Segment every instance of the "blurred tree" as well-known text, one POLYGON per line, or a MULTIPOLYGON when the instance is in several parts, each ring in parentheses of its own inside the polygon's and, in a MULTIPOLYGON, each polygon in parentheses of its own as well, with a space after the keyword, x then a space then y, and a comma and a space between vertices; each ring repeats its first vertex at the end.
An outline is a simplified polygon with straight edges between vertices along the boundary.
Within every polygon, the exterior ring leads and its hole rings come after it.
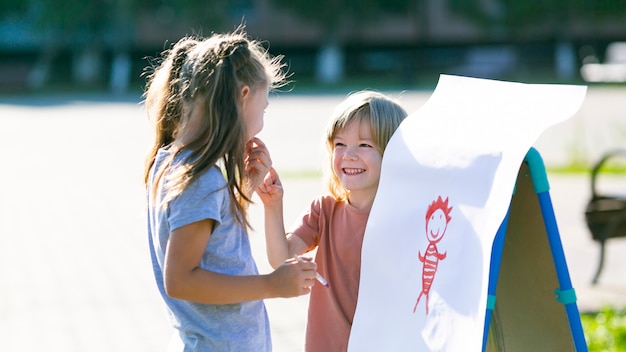
MULTIPOLYGON (((72 78, 74 82, 83 85, 92 85, 97 83, 102 79, 104 61, 103 56, 105 48, 113 48, 115 52, 122 52, 127 51, 132 37, 132 12, 135 0, 93 0, 89 1, 75 0, 3 0, 0 6, 0 15, 3 19, 9 16, 17 17, 32 24, 32 29, 36 36, 43 38, 42 48, 37 62, 31 73, 30 83, 33 88, 41 88, 47 84, 52 70, 53 61, 61 51, 68 50, 72 53, 72 78)), ((117 64, 118 69, 112 68, 111 73, 117 72, 124 66, 117 64)), ((125 88, 122 80, 122 85, 117 87, 125 88)))
POLYGON ((229 17, 238 15, 233 9, 244 8, 250 5, 250 0, 240 0, 230 1, 226 4, 221 0, 24 0, 1 0, 0 5, 0 20, 12 17, 30 23, 34 32, 44 40, 38 60, 31 75, 31 87, 38 88, 46 85, 53 70, 52 66, 55 59, 63 50, 72 52, 71 68, 73 82, 82 85, 92 85, 101 83, 108 73, 108 82, 110 89, 116 92, 122 92, 128 88, 131 62, 129 53, 134 43, 134 28, 137 14, 141 13, 154 19, 167 17, 164 34, 166 36, 180 27, 187 28, 200 35, 204 31, 218 31, 229 17), (105 53, 113 53, 110 68, 105 67, 105 53))
POLYGON ((145 15, 147 15, 157 21, 162 25, 178 28, 194 32, 189 34, 204 34, 201 32, 216 32, 224 30, 224 26, 235 13, 237 8, 245 7, 247 0, 230 0, 226 1, 222 0, 135 0, 138 4, 138 11, 145 15))
POLYGON ((319 80, 326 83, 332 83, 341 79, 343 75, 343 54, 341 33, 343 29, 369 25, 374 22, 388 15, 393 15, 413 13, 424 0, 409 1, 405 0, 362 0, 358 1, 346 0, 320 0, 316 1, 304 0, 271 0, 276 6, 290 11, 306 22, 312 22, 322 28, 324 32, 324 42, 320 50, 317 61, 316 74, 319 80))
POLYGON ((206 27, 214 29, 219 28, 224 23, 224 19, 227 18, 228 12, 231 6, 227 4, 233 1, 207 0, 177 0, 179 1, 171 1, 176 7, 177 12, 181 18, 183 18, 190 22, 192 28, 200 29, 206 27))
POLYGON ((21 0, 4 0, 0 2, 0 17, 4 17, 13 13, 23 13, 28 7, 28 2, 21 0))
MULTIPOLYGON (((36 6, 40 6, 38 12, 39 16, 36 23, 38 28, 44 33, 53 34, 47 36, 47 42, 48 52, 53 52, 58 48, 66 48, 72 52, 72 77, 75 82, 81 85, 93 85, 100 82, 103 71, 103 52, 107 35, 111 28, 111 23, 116 5, 115 0, 94 0, 90 1, 74 0, 39 0, 36 6)), ((49 53, 45 56, 55 55, 49 53)))
POLYGON ((448 4, 451 11, 468 19, 483 28, 488 36, 502 40, 514 41, 531 35, 552 38, 556 40, 554 52, 555 72, 559 78, 570 79, 575 75, 577 65, 572 32, 575 24, 586 24, 592 27, 607 20, 622 20, 626 14, 626 0, 553 0, 531 1, 501 0, 448 0, 448 4))
POLYGON ((232 8, 232 1, 216 0, 134 0, 138 2, 139 10, 144 13, 149 14, 155 19, 163 16, 163 14, 167 14, 169 20, 173 22, 179 21, 189 28, 199 32, 206 28, 216 29, 224 22, 224 19, 228 13, 228 9, 232 8))
POLYGON ((451 11, 471 20, 484 28, 495 28, 504 29, 511 37, 519 34, 525 29, 535 26, 544 26, 553 32, 557 37, 561 32, 570 30, 568 25, 574 21, 581 22, 599 22, 608 19, 622 19, 626 13, 626 4, 624 0, 553 0, 531 1, 501 0, 447 0, 451 11))

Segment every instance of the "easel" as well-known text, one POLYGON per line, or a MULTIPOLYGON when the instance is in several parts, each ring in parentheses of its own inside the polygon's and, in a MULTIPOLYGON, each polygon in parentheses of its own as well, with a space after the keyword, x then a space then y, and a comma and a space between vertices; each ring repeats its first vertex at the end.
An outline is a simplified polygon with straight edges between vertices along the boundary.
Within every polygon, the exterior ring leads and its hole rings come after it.
POLYGON ((543 161, 536 149, 530 148, 519 171, 514 192, 508 212, 495 237, 492 251, 483 342, 483 351, 588 351, 573 288, 571 282, 549 192, 549 186, 543 161))

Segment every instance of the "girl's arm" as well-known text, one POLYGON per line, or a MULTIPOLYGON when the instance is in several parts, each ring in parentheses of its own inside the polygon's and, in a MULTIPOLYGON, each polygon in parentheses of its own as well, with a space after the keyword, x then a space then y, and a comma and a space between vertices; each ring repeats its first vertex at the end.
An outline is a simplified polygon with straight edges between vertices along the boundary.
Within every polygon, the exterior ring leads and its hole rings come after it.
POLYGON ((294 253, 298 255, 304 253, 307 249, 306 243, 296 236, 286 236, 284 224, 283 209, 283 188, 277 173, 273 168, 270 168, 263 184, 257 189, 257 193, 261 199, 264 205, 266 246, 268 261, 273 268, 277 268, 286 260, 293 257, 294 253))
POLYGON ((310 293, 310 287, 314 284, 316 264, 310 262, 300 263, 294 260, 285 261, 273 272, 267 275, 235 276, 217 273, 200 268, 200 262, 205 248, 213 229, 214 221, 210 220, 203 220, 182 227, 173 231, 168 242, 165 255, 164 278, 166 293, 172 298, 208 304, 229 304, 278 297, 292 297, 310 293))

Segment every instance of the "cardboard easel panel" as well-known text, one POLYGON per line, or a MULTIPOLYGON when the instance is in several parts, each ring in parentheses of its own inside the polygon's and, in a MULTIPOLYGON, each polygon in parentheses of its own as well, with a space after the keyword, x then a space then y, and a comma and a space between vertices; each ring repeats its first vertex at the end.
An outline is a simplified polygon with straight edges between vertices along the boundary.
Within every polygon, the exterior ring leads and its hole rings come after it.
POLYGON ((503 247, 496 291, 496 301, 490 324, 486 351, 575 351, 573 337, 564 305, 555 298, 554 290, 560 286, 538 198, 534 190, 529 168, 527 163, 522 163, 517 179, 515 192, 511 202, 509 220, 503 247))

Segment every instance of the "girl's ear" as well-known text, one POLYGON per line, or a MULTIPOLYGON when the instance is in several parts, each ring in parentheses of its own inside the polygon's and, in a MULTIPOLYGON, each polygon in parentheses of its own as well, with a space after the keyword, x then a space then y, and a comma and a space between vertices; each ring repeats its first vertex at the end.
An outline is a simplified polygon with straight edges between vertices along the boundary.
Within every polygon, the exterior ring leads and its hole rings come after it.
POLYGON ((245 98, 250 93, 250 89, 249 86, 245 85, 243 85, 241 89, 241 98, 245 98))

